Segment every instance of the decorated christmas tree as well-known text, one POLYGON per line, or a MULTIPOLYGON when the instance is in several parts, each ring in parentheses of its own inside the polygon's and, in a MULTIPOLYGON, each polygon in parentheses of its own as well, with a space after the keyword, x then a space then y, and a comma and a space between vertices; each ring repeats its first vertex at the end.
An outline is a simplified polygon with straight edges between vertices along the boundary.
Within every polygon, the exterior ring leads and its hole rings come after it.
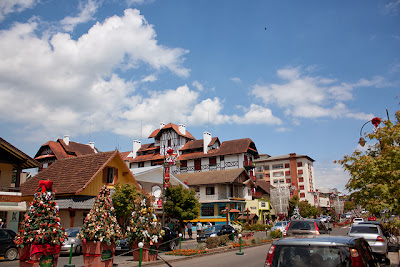
POLYGON ((161 226, 157 219, 156 215, 154 214, 154 210, 151 204, 150 198, 144 194, 141 194, 134 199, 134 204, 135 208, 132 215, 126 234, 128 243, 137 242, 137 243, 142 242, 146 245, 150 245, 151 246, 159 242, 165 232, 161 228, 161 226))
MULTIPOLYGON (((60 246, 67 237, 64 228, 61 227, 59 214, 59 209, 54 199, 55 195, 52 189, 52 181, 45 181, 43 180, 39 182, 39 186, 34 195, 34 200, 30 203, 29 208, 25 215, 15 239, 15 242, 19 248, 24 248, 25 245, 51 245, 60 246)), ((45 248, 41 246, 39 251, 45 248)))
POLYGON ((100 190, 94 205, 86 217, 83 225, 79 234, 79 238, 84 241, 103 242, 109 245, 115 242, 123 237, 120 227, 118 223, 115 215, 115 211, 110 196, 110 190, 104 185, 100 190))

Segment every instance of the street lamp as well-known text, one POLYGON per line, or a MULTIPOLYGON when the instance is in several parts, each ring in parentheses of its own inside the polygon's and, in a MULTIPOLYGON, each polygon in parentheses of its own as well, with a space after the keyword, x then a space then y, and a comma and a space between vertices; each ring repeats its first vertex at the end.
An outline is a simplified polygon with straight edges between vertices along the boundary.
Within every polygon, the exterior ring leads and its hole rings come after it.
POLYGON ((375 128, 378 127, 378 126, 381 122, 381 118, 376 117, 374 118, 373 119, 366 122, 364 124, 360 130, 360 138, 358 143, 363 147, 365 146, 366 142, 364 138, 362 136, 362 131, 365 125, 369 123, 370 121, 374 126, 375 128))

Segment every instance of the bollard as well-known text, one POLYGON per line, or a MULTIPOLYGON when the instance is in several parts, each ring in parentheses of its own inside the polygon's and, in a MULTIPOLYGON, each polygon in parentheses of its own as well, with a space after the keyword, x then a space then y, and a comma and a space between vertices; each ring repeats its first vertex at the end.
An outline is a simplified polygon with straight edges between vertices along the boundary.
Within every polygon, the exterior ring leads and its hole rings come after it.
POLYGON ((235 231, 233 229, 232 231, 232 243, 234 240, 234 235, 235 231))
POLYGON ((138 266, 141 267, 142 259, 142 250, 144 245, 143 242, 139 242, 138 244, 139 250, 140 248, 139 258, 139 262, 138 266))
POLYGON ((239 239, 239 252, 236 253, 236 255, 244 255, 244 252, 241 251, 241 241, 242 235, 240 234, 238 235, 239 239))
POLYGON ((181 243, 182 233, 179 233, 179 248, 181 251, 181 243))
POLYGON ((75 265, 73 264, 71 264, 72 258, 73 249, 73 245, 72 243, 70 249, 69 264, 65 264, 64 267, 75 267, 75 265))

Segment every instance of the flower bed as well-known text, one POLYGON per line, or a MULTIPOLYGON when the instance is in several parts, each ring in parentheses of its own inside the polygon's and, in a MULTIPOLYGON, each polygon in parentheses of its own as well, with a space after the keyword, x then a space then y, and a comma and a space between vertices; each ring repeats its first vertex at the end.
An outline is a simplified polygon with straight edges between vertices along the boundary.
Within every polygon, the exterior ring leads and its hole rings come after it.
POLYGON ((177 249, 179 250, 174 250, 170 252, 164 253, 167 255, 185 256, 199 255, 200 254, 208 253, 210 251, 204 250, 186 249, 177 249))

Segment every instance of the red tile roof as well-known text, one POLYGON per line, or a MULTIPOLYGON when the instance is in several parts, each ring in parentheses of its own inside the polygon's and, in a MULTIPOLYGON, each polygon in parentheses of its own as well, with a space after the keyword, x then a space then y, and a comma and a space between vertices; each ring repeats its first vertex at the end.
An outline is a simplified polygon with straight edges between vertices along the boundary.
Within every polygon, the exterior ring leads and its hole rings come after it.
MULTIPOLYGON (((117 151, 113 151, 93 154, 59 160, 34 176, 21 185, 21 192, 23 196, 32 196, 35 192, 40 180, 53 180, 53 188, 56 194, 77 194, 89 185, 97 175, 100 172, 105 168, 110 161, 117 157, 122 161, 121 154, 117 151)), ((133 182, 136 183, 133 176, 129 170, 125 163, 122 164, 127 168, 123 171, 132 175, 133 182)))
POLYGON ((185 134, 182 134, 179 130, 179 126, 172 123, 169 123, 162 128, 163 129, 158 129, 152 132, 148 138, 155 138, 162 132, 160 131, 170 129, 172 128, 178 135, 188 138, 192 140, 196 140, 187 130, 185 134))
POLYGON ((66 145, 64 141, 62 139, 58 139, 57 142, 52 141, 46 142, 48 143, 43 144, 36 154, 35 157, 36 160, 43 158, 43 155, 41 155, 42 151, 47 147, 49 147, 53 153, 53 154, 58 160, 67 158, 71 157, 75 157, 95 153, 95 150, 89 145, 82 144, 75 142, 70 141, 68 146, 66 145))
MULTIPOLYGON (((201 140, 195 140, 187 142, 180 150, 181 151, 189 150, 193 150, 203 148, 203 143, 204 139, 199 139, 201 140)), ((210 142, 207 146, 212 146, 215 142, 219 141, 218 137, 213 137, 210 142)))
POLYGON ((174 176, 189 186, 197 185, 212 184, 218 184, 231 183, 235 181, 239 176, 243 176, 247 180, 249 179, 249 175, 247 173, 244 168, 237 168, 233 169, 212 171, 188 173, 174 174, 174 176))

